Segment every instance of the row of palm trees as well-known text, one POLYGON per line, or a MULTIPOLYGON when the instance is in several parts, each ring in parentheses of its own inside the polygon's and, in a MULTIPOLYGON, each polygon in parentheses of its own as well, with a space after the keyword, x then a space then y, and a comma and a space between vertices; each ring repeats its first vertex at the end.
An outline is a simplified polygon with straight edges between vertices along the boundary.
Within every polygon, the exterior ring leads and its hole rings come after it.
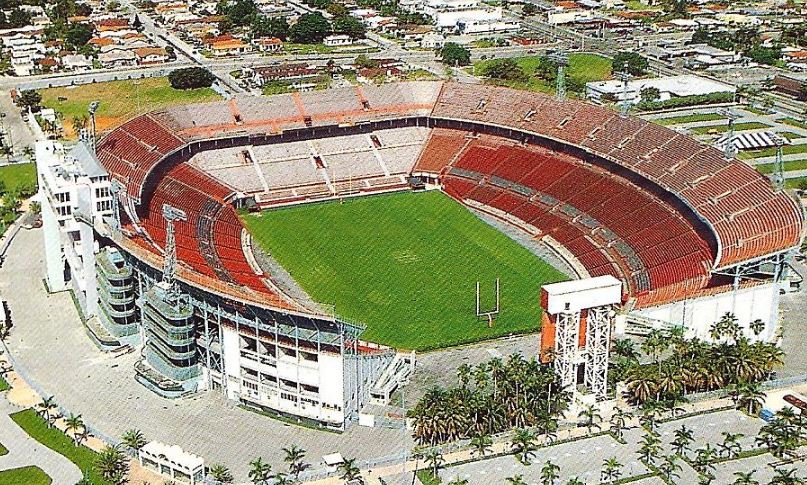
MULTIPOLYGON (((667 334, 657 331, 652 331, 641 345, 641 350, 652 358, 652 363, 640 364, 638 351, 627 341, 617 341, 615 345, 614 376, 616 380, 624 379, 627 386, 629 400, 636 404, 643 404, 649 401, 680 401, 688 394, 727 388, 733 389, 738 396, 743 395, 744 402, 752 412, 760 401, 759 391, 753 385, 771 377, 774 370, 783 364, 783 352, 775 344, 758 341, 752 342, 743 334, 735 317, 727 313, 722 319, 714 324, 710 331, 713 343, 706 342, 696 338, 686 339, 680 330, 667 334)), ((758 325, 750 325, 754 333, 761 332, 758 325)))
POLYGON ((458 369, 459 386, 446 389, 436 387, 429 390, 408 413, 414 424, 414 437, 419 444, 431 446, 460 439, 471 439, 479 436, 496 434, 514 428, 536 427, 556 429, 558 415, 566 409, 569 401, 569 393, 561 388, 551 367, 540 363, 534 357, 528 360, 519 354, 512 354, 505 360, 496 358, 473 367, 465 364, 458 369))

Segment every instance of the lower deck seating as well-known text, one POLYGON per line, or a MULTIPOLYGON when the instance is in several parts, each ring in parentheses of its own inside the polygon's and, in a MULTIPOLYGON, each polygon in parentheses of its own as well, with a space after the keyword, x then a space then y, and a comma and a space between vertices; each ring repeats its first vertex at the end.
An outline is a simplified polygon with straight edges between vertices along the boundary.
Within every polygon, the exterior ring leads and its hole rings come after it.
POLYGON ((512 141, 502 139, 497 147, 488 136, 483 142, 471 141, 453 156, 451 166, 442 177, 444 189, 453 198, 487 206, 516 218, 538 231, 537 237, 550 236, 569 250, 592 275, 613 274, 627 283, 626 291, 637 296, 669 286, 685 284, 702 286, 708 283, 710 263, 713 259, 708 243, 702 239, 691 223, 668 204, 622 178, 569 156, 540 147, 514 145, 512 141))
POLYGON ((166 241, 166 223, 162 214, 163 203, 185 211, 188 220, 174 222, 178 260, 199 273, 236 285, 243 286, 259 292, 274 294, 264 282, 261 275, 256 274, 247 260, 241 245, 242 225, 234 209, 226 200, 230 193, 229 189, 189 164, 179 164, 168 171, 151 194, 147 204, 142 206, 141 223, 156 244, 164 248, 166 241))

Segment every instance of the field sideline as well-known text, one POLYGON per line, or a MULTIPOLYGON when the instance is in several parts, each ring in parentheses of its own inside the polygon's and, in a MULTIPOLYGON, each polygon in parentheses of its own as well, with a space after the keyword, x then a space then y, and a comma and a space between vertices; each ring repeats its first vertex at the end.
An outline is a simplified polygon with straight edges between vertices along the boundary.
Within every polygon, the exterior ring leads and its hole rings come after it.
POLYGON ((405 349, 426 350, 513 334, 539 330, 540 317, 539 294, 541 284, 567 279, 564 275, 494 228, 480 220, 464 207, 441 192, 434 191, 420 194, 404 193, 357 198, 338 203, 310 204, 244 216, 245 223, 257 242, 287 269, 299 284, 317 301, 336 305, 337 314, 369 326, 361 338, 405 349), (493 305, 493 280, 501 278, 501 314, 492 329, 475 318, 475 284, 478 279, 487 291, 482 305, 493 305))

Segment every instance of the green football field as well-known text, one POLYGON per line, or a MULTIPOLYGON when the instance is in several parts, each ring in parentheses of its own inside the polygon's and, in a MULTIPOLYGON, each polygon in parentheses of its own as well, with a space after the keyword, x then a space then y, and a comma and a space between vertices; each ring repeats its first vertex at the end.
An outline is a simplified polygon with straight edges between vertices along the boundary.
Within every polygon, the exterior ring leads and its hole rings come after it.
POLYGON ((477 218, 459 203, 439 191, 424 193, 403 193, 348 199, 344 203, 332 202, 283 208, 245 216, 245 222, 256 241, 287 269, 298 283, 317 301, 335 305, 337 314, 368 325, 362 338, 403 349, 423 350, 449 346, 511 334, 538 330, 540 319, 539 292, 542 284, 566 279, 562 274, 509 238, 477 218), (475 312, 475 285, 478 280, 482 286, 482 307, 492 307, 494 300, 494 281, 499 276, 501 283, 501 313, 492 328, 477 319, 475 312))

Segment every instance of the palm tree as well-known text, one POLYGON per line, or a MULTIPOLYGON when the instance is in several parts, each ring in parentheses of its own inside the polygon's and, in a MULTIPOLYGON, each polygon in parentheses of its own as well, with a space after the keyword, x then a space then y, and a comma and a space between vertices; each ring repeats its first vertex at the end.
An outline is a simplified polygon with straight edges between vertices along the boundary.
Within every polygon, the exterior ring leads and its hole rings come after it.
POLYGON ((754 336, 758 337, 765 330, 766 326, 765 322, 760 319, 756 319, 749 323, 749 329, 753 332, 754 336))
POLYGON ((82 433, 85 429, 85 425, 80 415, 75 415, 71 413, 65 420, 66 431, 73 433, 75 445, 78 446, 80 442, 79 439, 81 429, 82 433))
POLYGON ((637 450, 642 460, 651 464, 655 461, 660 451, 660 439, 656 433, 652 432, 647 432, 644 436, 641 447, 637 450))
POLYGON ((480 457, 483 457, 491 449, 492 443, 492 439, 489 435, 485 434, 478 434, 472 439, 470 443, 473 448, 475 453, 480 457))
POLYGON ((601 427, 598 422, 602 420, 601 416, 598 411, 593 405, 589 405, 582 409, 578 415, 578 418, 583 419, 584 425, 590 433, 592 428, 595 427, 599 430, 601 427))
POLYGON ((619 479, 621 475, 621 469, 623 466, 615 457, 611 457, 610 459, 604 460, 601 472, 601 481, 610 481, 619 479))
POLYGON ((115 484, 120 484, 125 482, 125 478, 128 471, 128 461, 123 453, 118 446, 106 446, 99 454, 94 465, 96 470, 107 482, 115 484))
POLYGON ((720 454, 726 453, 725 454, 727 458, 733 458, 740 454, 742 448, 738 441, 744 436, 740 433, 735 434, 728 432, 722 432, 723 442, 719 444, 720 454))
POLYGON ((714 462, 716 455, 715 451, 708 442, 705 447, 697 449, 694 464, 695 470, 704 475, 710 474, 710 470, 715 470, 714 462))
POLYGON ((284 460, 288 465, 289 472, 297 479, 302 471, 303 471, 310 466, 304 462, 306 454, 305 450, 295 445, 293 445, 288 448, 283 448, 285 455, 284 460))
POLYGON ((258 457, 250 462, 250 470, 248 476, 254 485, 266 485, 270 479, 271 469, 271 465, 262 461, 262 458, 258 457))
POLYGON ((754 471, 746 472, 738 471, 733 474, 736 478, 733 483, 733 485, 759 485, 759 482, 753 479, 754 471))
POLYGON ((457 477, 448 483, 448 485, 469 485, 469 481, 466 479, 458 477, 457 477))
POLYGON ((132 449, 139 451, 147 442, 143 434, 140 430, 135 429, 131 429, 122 434, 122 440, 123 444, 132 449))
POLYGON ((527 483, 525 482, 522 474, 518 474, 520 475, 515 475, 511 477, 507 477, 506 480, 507 484, 512 485, 527 485, 527 483))
POLYGON ((541 481, 542 485, 554 485, 559 478, 560 467, 550 461, 546 461, 544 465, 541 470, 541 481))
POLYGON ((293 485, 298 482, 288 474, 282 473, 278 473, 270 477, 274 480, 272 485, 293 485))
POLYGON ((682 424, 680 428, 675 430, 675 436, 671 444, 676 454, 683 456, 689 449, 694 440, 693 431, 682 424))
POLYGON ((611 417, 609 421, 610 425, 610 431, 616 436, 618 440, 622 440, 623 432, 626 426, 627 420, 630 415, 618 407, 611 417))
POLYGON ((522 428, 517 428, 511 442, 511 447, 515 453, 516 458, 524 465, 529 465, 531 459, 534 455, 536 446, 535 441, 535 435, 529 430, 522 428))
POLYGON ((738 388, 738 393, 737 404, 738 408, 745 410, 750 415, 755 415, 764 403, 766 396, 757 383, 742 383, 738 388))
POLYGON ((576 477, 572 477, 568 482, 567 480, 566 485, 585 485, 585 481, 584 483, 580 478, 576 477))
POLYGON ((424 457, 426 462, 428 463, 434 477, 438 477, 439 469, 445 461, 443 456, 440 452, 438 448, 434 447, 429 449, 426 453, 424 457))
POLYGON ((678 473, 681 469, 681 466, 677 462, 677 455, 671 455, 666 457, 665 457, 659 468, 664 476, 668 482, 672 481, 672 476, 679 477, 678 473))
POLYGON ((23 156, 24 156, 30 160, 33 160, 35 153, 34 149, 30 146, 27 146, 23 148, 22 152, 23 156))
POLYGON ((795 485, 803 483, 804 480, 796 476, 796 469, 790 469, 777 468, 775 471, 775 475, 769 485, 795 485))
POLYGON ((214 464, 209 468, 208 472, 208 476, 214 480, 219 483, 226 484, 234 483, 233 482, 234 479, 231 473, 227 467, 221 464, 214 464))
POLYGON ((359 469, 355 463, 355 459, 345 459, 339 466, 339 470, 341 473, 340 479, 344 481, 347 484, 363 484, 364 482, 359 469))
POLYGON ((457 376, 460 383, 461 387, 467 388, 472 376, 473 371, 471 367, 467 364, 462 364, 457 370, 457 376))
POLYGON ((37 405, 37 409, 46 421, 49 427, 52 425, 54 414, 53 412, 57 409, 54 396, 51 396, 44 398, 42 402, 37 405))

